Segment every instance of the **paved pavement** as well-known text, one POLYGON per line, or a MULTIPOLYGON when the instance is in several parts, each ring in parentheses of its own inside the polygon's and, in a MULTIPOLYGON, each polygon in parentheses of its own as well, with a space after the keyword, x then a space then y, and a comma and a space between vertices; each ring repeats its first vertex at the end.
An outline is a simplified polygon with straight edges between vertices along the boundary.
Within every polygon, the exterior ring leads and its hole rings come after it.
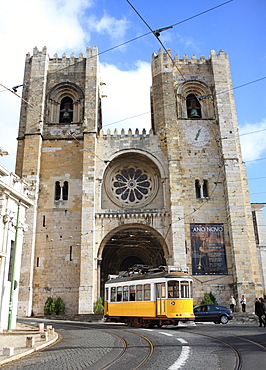
POLYGON ((38 328, 18 323, 16 329, 9 331, 5 331, 2 333, 0 333, 0 366, 23 357, 48 346, 55 342, 58 338, 58 335, 51 326, 44 326, 44 332, 42 327, 38 328))
MULTIPOLYGON (((0 367, 5 364, 23 357, 34 352, 42 349, 50 345, 58 340, 59 336, 50 325, 42 324, 39 318, 40 325, 44 327, 38 327, 31 326, 21 323, 17 323, 17 329, 10 331, 6 331, 0 334, 0 367), (34 338, 33 341, 32 347, 27 347, 30 341, 26 338, 34 338), (4 354, 5 351, 9 351, 9 347, 12 354, 4 354)), ((234 313, 234 319, 228 323, 231 324, 257 324, 257 318, 254 314, 242 313, 234 313)), ((109 339, 110 343, 103 346, 106 350, 110 350, 109 346, 112 341, 109 339)), ((94 336, 92 341, 96 341, 96 336, 94 336)), ((100 341, 104 341, 102 337, 100 341)), ((99 352, 98 348, 97 352, 99 352)))

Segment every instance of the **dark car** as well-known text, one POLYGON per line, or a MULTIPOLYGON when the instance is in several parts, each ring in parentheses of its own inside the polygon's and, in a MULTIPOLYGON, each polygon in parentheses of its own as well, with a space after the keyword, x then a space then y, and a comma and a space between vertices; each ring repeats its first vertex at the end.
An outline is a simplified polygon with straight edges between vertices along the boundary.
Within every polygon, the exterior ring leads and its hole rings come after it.
POLYGON ((195 321, 198 322, 209 322, 213 321, 216 324, 227 324, 229 320, 233 319, 233 314, 231 309, 221 306, 213 304, 204 304, 206 305, 202 305, 194 307, 195 321))

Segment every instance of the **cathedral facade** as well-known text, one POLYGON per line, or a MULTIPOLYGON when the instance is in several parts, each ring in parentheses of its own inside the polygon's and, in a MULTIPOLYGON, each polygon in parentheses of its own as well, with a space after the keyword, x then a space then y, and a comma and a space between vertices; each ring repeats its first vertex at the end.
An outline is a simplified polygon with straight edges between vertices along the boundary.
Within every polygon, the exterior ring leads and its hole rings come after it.
POLYGON ((209 59, 171 56, 161 50, 152 56, 151 130, 103 132, 102 127, 98 49, 87 47, 86 56, 49 56, 45 47, 41 52, 36 48, 26 57, 23 95, 19 128, 16 173, 30 183, 35 192, 36 204, 27 211, 28 230, 24 238, 20 284, 19 315, 43 314, 44 303, 48 297, 61 297, 66 304, 66 313, 83 314, 93 312, 95 302, 99 296, 103 296, 103 285, 110 274, 118 274, 137 263, 152 266, 167 265, 187 267, 194 278, 194 301, 199 304, 206 292, 212 292, 220 304, 227 305, 231 293, 237 298, 245 294, 249 307, 253 307, 253 298, 262 293, 245 165, 242 159, 228 57, 223 51, 211 53, 209 59))

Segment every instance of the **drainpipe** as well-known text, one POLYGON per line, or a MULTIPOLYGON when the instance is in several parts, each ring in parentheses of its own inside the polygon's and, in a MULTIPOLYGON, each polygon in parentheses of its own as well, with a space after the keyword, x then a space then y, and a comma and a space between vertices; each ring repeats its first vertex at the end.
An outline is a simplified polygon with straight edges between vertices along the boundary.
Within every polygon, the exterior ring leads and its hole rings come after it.
POLYGON ((9 307, 8 326, 8 330, 12 330, 11 329, 13 314, 13 300, 14 292, 17 287, 17 280, 15 280, 16 270, 16 264, 17 254, 16 252, 17 248, 18 236, 18 232, 19 226, 18 228, 19 223, 20 203, 18 203, 17 216, 15 231, 15 240, 14 244, 13 261, 11 277, 11 285, 10 294, 9 307))

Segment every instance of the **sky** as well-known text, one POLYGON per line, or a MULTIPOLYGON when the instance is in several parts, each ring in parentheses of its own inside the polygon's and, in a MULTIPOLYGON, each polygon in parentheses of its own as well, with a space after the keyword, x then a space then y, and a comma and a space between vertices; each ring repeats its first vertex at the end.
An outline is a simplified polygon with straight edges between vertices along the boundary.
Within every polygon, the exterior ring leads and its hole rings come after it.
MULTIPOLYGON (((126 0, 11 0, 0 2, 0 46, 1 50, 0 71, 0 147, 10 154, 0 157, 0 161, 9 171, 14 171, 21 98, 16 96, 6 89, 23 83, 25 57, 28 52, 32 55, 35 45, 40 51, 45 45, 51 58, 56 52, 60 57, 64 52, 69 57, 73 51, 78 58, 80 53, 86 54, 86 46, 97 46, 99 51, 101 81, 105 83, 102 87, 102 95, 107 95, 102 100, 104 130, 150 128, 150 99, 151 73, 150 66, 152 54, 157 53, 161 46, 146 24, 153 30, 174 25, 174 27, 161 33, 160 39, 165 47, 172 49, 172 55, 178 54, 182 58, 185 53, 190 58, 194 53, 198 58, 202 55, 209 59, 210 50, 224 50, 229 56, 243 157, 246 164, 252 203, 266 203, 266 189, 264 185, 266 177, 266 107, 264 97, 266 86, 266 31, 265 26, 266 0, 237 0, 229 1, 225 4, 226 0, 133 0, 129 2, 137 9, 137 13, 126 0)), ((17 92, 20 96, 23 88, 18 88, 17 92)))

